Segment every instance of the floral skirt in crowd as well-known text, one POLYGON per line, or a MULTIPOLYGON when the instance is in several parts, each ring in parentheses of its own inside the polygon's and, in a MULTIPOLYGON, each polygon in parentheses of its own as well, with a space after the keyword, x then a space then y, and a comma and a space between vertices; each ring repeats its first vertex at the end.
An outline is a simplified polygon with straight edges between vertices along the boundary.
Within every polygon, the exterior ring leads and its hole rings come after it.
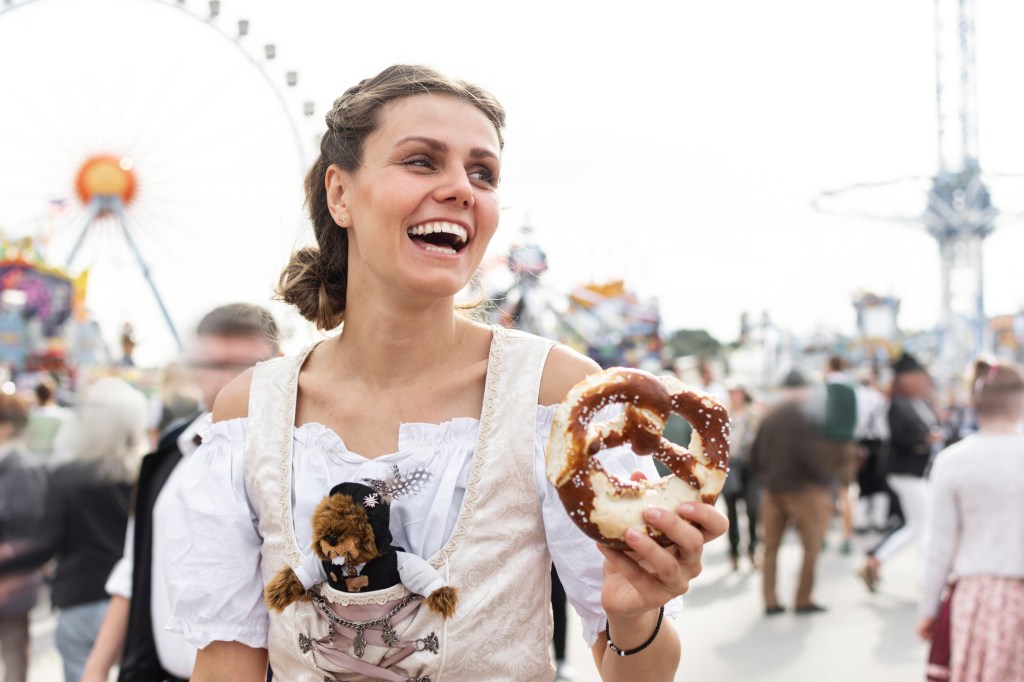
POLYGON ((1024 579, 981 576, 969 576, 958 579, 950 606, 950 651, 949 682, 1005 682, 1011 680, 1024 680, 1024 579))

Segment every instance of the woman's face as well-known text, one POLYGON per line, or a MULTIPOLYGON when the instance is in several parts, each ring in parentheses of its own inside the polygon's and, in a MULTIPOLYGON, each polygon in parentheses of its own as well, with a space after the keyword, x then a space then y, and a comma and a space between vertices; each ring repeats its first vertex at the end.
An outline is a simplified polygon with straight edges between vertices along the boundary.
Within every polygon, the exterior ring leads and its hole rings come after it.
POLYGON ((364 143, 362 165, 353 173, 330 167, 327 176, 329 202, 338 214, 346 215, 349 241, 349 291, 382 287, 416 298, 441 298, 454 296, 473 276, 496 229, 499 216, 498 179, 500 171, 500 148, 497 132, 484 113, 471 104, 448 96, 418 95, 394 101, 385 108, 380 126, 364 143))

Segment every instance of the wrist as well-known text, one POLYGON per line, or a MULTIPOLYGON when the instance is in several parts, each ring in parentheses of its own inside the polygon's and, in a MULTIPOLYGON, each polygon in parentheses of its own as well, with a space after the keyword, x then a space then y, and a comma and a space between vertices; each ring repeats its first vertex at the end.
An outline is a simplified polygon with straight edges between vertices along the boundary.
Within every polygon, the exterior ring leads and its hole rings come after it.
POLYGON ((621 651, 629 651, 653 642, 661 620, 663 616, 660 608, 632 615, 622 615, 608 614, 608 624, 605 632, 608 636, 610 642, 614 642, 615 646, 621 651))

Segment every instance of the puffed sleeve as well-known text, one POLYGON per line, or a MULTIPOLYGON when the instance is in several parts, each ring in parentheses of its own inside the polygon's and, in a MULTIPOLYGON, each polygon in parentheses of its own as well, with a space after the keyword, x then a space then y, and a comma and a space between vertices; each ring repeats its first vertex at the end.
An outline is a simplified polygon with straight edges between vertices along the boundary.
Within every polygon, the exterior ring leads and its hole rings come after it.
MULTIPOLYGON (((596 642, 598 634, 605 627, 606 617, 601 606, 601 595, 604 579, 603 568, 604 558, 597 549, 594 541, 584 534, 568 516, 554 487, 546 478, 545 450, 557 406, 538 407, 535 441, 535 476, 549 551, 568 600, 581 618, 584 638, 590 647, 596 642)), ((642 470, 651 481, 658 480, 660 476, 651 457, 639 457, 627 446, 607 450, 601 457, 602 463, 611 474, 627 479, 634 470, 642 470)), ((665 614, 673 618, 679 613, 682 603, 679 597, 666 604, 665 614)))
POLYGON ((246 419, 236 419, 209 425, 202 431, 203 445, 182 463, 181 483, 175 498, 176 512, 169 518, 165 569, 172 616, 166 627, 181 634, 192 645, 202 649, 214 641, 236 641, 254 648, 265 648, 267 644, 268 617, 262 594, 263 582, 260 568, 262 539, 258 533, 256 517, 248 498, 243 475, 243 461, 246 419))
POLYGON ((128 599, 132 597, 134 565, 134 527, 135 521, 134 516, 130 516, 127 525, 124 544, 123 556, 115 565, 111 572, 105 585, 105 591, 112 596, 119 596, 128 599))

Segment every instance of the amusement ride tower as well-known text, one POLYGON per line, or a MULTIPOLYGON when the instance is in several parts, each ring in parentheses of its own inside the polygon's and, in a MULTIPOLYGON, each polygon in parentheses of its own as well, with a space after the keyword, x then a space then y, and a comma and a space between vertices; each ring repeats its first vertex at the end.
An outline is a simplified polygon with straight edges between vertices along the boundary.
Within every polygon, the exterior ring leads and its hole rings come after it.
POLYGON ((999 211, 995 208, 983 177, 979 160, 975 68, 975 0, 936 0, 936 96, 938 120, 938 169, 929 180, 924 211, 911 216, 877 213, 838 205, 866 190, 877 191, 905 184, 908 180, 863 184, 823 193, 814 203, 816 208, 826 212, 923 225, 939 246, 941 274, 940 313, 937 328, 939 372, 940 378, 947 380, 959 375, 971 360, 989 348, 983 290, 983 242, 993 232, 999 211))
POLYGON ((983 241, 992 232, 998 211, 993 207, 988 190, 982 178, 978 154, 978 132, 976 102, 974 0, 936 0, 936 90, 938 117, 938 170, 933 180, 922 219, 929 233, 938 241, 941 265, 941 310, 939 324, 940 361, 945 370, 961 371, 975 357, 988 348, 983 291, 983 241))

